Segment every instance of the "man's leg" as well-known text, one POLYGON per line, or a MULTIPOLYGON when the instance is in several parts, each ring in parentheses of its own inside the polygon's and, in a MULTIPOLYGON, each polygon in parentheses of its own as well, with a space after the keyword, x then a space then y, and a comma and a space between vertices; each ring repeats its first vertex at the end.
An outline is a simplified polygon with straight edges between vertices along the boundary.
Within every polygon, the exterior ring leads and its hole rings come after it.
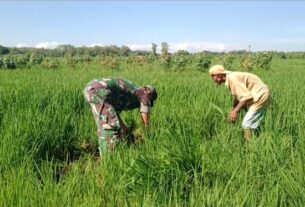
POLYGON ((99 135, 98 133, 99 139, 99 147, 101 157, 103 155, 101 154, 114 150, 116 145, 120 140, 120 125, 119 121, 118 114, 112 105, 106 102, 105 101, 99 117, 99 135))
POLYGON ((120 126, 118 118, 118 115, 113 106, 108 103, 104 101, 107 97, 107 93, 104 92, 108 89, 101 88, 99 91, 95 91, 89 84, 84 90, 84 94, 85 98, 90 105, 97 127, 97 132, 99 140, 99 149, 100 155, 110 150, 110 151, 114 150, 116 142, 118 141, 119 135, 120 126))
POLYGON ((96 93, 95 89, 91 86, 94 82, 95 81, 91 81, 85 88, 83 92, 85 99, 89 104, 91 108, 92 113, 97 127, 97 132, 98 138, 101 133, 102 129, 100 126, 99 121, 100 123, 100 114, 104 104, 103 101, 106 98, 100 97, 96 94, 96 93))
POLYGON ((252 137, 252 129, 248 128, 244 129, 243 130, 243 136, 245 141, 250 141, 252 137))
POLYGON ((249 141, 254 133, 254 134, 259 135, 260 129, 260 124, 263 119, 264 119, 266 111, 266 109, 263 109, 258 111, 252 112, 254 111, 248 111, 245 116, 242 123, 242 127, 244 132, 244 139, 247 141, 249 141))

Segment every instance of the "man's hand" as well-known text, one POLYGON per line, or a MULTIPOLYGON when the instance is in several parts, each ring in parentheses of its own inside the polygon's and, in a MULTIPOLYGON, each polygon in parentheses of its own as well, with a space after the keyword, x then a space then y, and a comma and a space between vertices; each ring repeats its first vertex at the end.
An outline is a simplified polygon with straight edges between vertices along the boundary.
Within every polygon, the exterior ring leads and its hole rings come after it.
POLYGON ((129 132, 129 130, 126 125, 122 122, 121 124, 121 128, 122 130, 123 136, 126 136, 129 132))
POLYGON ((230 123, 235 123, 237 121, 238 115, 240 111, 242 108, 247 106, 247 104, 252 102, 253 98, 250 98, 250 99, 242 101, 237 102, 239 101, 234 100, 233 108, 231 112, 230 113, 229 119, 230 123), (235 104, 238 103, 237 105, 235 104))
POLYGON ((233 109, 230 113, 229 119, 230 123, 235 123, 237 121, 238 113, 237 111, 233 109))
POLYGON ((119 115, 118 116, 118 117, 121 129, 122 129, 122 133, 121 131, 122 135, 123 136, 127 136, 127 135, 129 132, 129 130, 119 115))

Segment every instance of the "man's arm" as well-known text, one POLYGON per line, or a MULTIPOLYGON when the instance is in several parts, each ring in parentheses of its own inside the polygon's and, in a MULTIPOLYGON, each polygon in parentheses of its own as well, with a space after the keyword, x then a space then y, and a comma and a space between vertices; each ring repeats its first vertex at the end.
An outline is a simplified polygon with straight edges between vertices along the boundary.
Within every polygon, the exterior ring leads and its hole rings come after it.
POLYGON ((121 118, 119 114, 118 113, 118 117, 121 129, 123 130, 123 136, 126 136, 127 135, 129 130, 128 129, 128 128, 121 118))
POLYGON ((229 120, 231 123, 235 123, 237 120, 238 115, 241 109, 247 105, 247 104, 251 103, 253 99, 252 98, 244 101, 239 101, 238 104, 234 107, 234 104, 233 105, 234 108, 232 109, 231 113, 230 114, 229 120))
POLYGON ((233 109, 237 106, 239 102, 236 98, 237 97, 234 97, 233 104, 233 109))
POLYGON ((238 104, 234 107, 233 111, 234 110, 239 113, 241 109, 242 109, 248 105, 248 104, 252 102, 253 98, 243 101, 238 102, 238 104))
POLYGON ((149 113, 141 112, 141 117, 145 128, 148 128, 149 126, 149 113))

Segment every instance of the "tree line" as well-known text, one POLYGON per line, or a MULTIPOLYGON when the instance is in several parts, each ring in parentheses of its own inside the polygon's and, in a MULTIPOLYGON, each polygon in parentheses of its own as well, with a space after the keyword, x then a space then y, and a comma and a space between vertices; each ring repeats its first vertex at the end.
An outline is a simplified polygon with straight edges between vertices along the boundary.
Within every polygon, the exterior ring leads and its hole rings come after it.
MULTIPOLYGON (((152 51, 143 51, 139 50, 133 51, 127 46, 124 45, 120 47, 115 45, 103 46, 85 47, 87 46, 77 47, 68 44, 64 45, 60 45, 54 49, 37 48, 29 47, 23 47, 19 48, 15 47, 7 47, 0 45, 0 55, 5 55, 12 54, 10 55, 22 54, 26 54, 37 53, 49 57, 63 57, 67 55, 78 56, 91 56, 89 57, 104 56, 115 55, 119 56, 142 55, 151 55, 158 56, 157 51, 157 44, 152 42, 151 47, 152 51)), ((274 58, 289 59, 301 59, 305 58, 305 51, 286 52, 280 51, 261 51, 271 54, 274 58)), ((212 55, 222 55, 226 54, 233 55, 242 55, 246 54, 251 53, 255 54, 257 52, 250 52, 246 50, 231 50, 233 51, 223 52, 203 51, 197 52, 212 55)), ((169 50, 170 46, 165 42, 161 42, 161 53, 166 54, 170 53, 169 50)), ((180 50, 175 53, 189 53, 188 51, 180 50)), ((197 54, 196 52, 191 54, 197 54)))
POLYGON ((195 53, 191 53, 185 50, 180 50, 170 54, 170 47, 166 42, 162 42, 160 50, 161 54, 157 54, 157 44, 151 43, 151 51, 140 51, 142 50, 132 51, 128 46, 124 46, 119 47, 114 45, 107 46, 81 47, 76 47, 72 45, 60 45, 54 49, 50 49, 26 47, 21 48, 13 47, 5 47, 0 45, 0 68, 8 69, 25 68, 30 68, 38 65, 45 68, 57 68, 64 65, 72 68, 79 64, 97 63, 112 68, 118 68, 122 63, 131 64, 146 65, 158 63, 166 70, 184 70, 190 67, 200 70, 207 70, 211 64, 221 64, 225 65, 227 69, 231 69, 233 65, 239 64, 241 68, 249 71, 258 68, 269 70, 271 67, 271 61, 273 58, 290 59, 301 59, 305 58, 305 52, 280 52, 276 51, 252 52, 245 50, 239 50, 224 52, 203 51, 195 53))

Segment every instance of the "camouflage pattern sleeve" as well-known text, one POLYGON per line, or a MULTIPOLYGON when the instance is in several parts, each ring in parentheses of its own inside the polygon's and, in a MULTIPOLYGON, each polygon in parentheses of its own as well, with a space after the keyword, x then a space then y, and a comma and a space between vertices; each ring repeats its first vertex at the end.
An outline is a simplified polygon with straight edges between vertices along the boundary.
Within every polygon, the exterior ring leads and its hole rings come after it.
POLYGON ((139 86, 130 81, 129 81, 125 79, 117 79, 117 84, 121 90, 122 90, 126 92, 130 92, 128 93, 134 94, 135 92, 139 87, 139 86))
POLYGON ((105 100, 107 96, 110 92, 106 87, 107 86, 105 82, 101 80, 94 79, 93 81, 89 82, 84 90, 84 93, 86 98, 89 103, 94 103, 96 104, 101 103, 105 100))

